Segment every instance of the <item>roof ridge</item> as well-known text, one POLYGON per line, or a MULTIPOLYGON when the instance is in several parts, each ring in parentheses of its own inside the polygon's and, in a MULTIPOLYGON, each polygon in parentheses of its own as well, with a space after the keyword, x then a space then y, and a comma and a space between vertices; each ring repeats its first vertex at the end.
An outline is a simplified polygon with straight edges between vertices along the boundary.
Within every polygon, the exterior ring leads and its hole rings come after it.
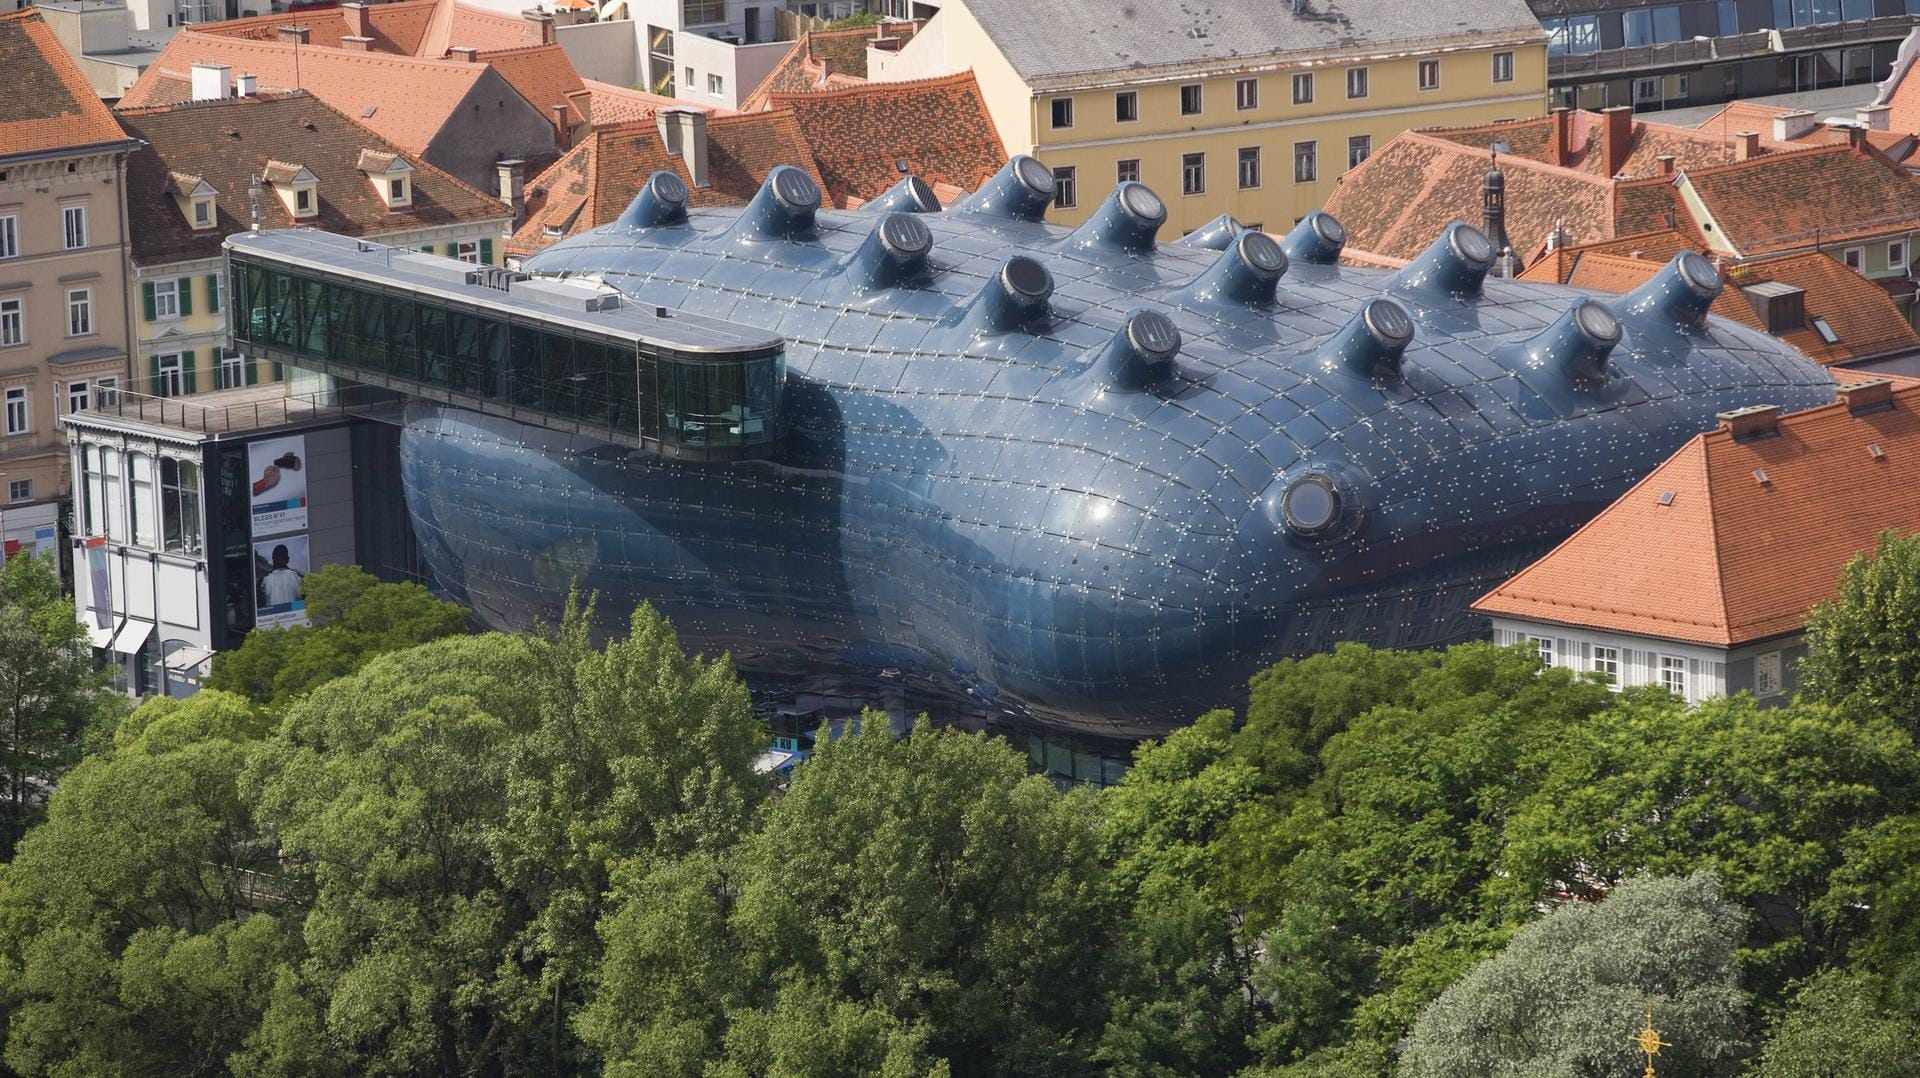
POLYGON ((868 93, 878 93, 901 89, 923 88, 936 86, 970 84, 977 88, 978 84, 974 73, 970 69, 955 73, 910 80, 877 82, 865 81, 858 85, 828 90, 798 91, 771 91, 765 96, 769 103, 786 99, 798 99, 812 102, 827 98, 868 93))
MULTIPOLYGON (((1597 176, 1584 170, 1561 166, 1515 154, 1502 156, 1500 166, 1503 170, 1510 165, 1517 165, 1527 170, 1548 173, 1577 180, 1597 188, 1609 186, 1615 182, 1610 178, 1597 176)), ((1421 144, 1441 149, 1458 156, 1478 157, 1486 151, 1443 138, 1426 134, 1420 130, 1406 131, 1400 136, 1421 144)))
POLYGON ((1690 167, 1682 166, 1676 170, 1676 176, 1684 171, 1690 179, 1704 175, 1714 176, 1728 172, 1760 166, 1787 159, 1798 159, 1826 153, 1844 153, 1852 150, 1850 143, 1839 142, 1802 146, 1791 143, 1776 143, 1780 148, 1740 161, 1735 161, 1700 167, 1690 167))

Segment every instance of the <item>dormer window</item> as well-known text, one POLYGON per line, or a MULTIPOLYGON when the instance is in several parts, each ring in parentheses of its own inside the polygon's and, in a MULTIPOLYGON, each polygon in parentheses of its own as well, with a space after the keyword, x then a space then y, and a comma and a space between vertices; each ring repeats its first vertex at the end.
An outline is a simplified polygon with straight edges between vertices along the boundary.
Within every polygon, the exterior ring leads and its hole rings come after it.
POLYGON ((299 187, 294 190, 295 202, 296 216, 304 216, 312 213, 312 189, 308 187, 299 187))
POLYGON ((214 224, 213 199, 194 199, 193 204, 193 223, 195 228, 209 228, 214 224))
POLYGON ((263 179, 271 185, 289 214, 297 220, 309 219, 318 215, 317 177, 303 166, 279 161, 269 160, 263 174, 263 179))
POLYGON ((360 152, 356 167, 366 175, 377 193, 389 209, 404 209, 411 205, 412 186, 411 175, 413 168, 407 160, 395 152, 364 149, 360 152))
POLYGON ((167 190, 194 230, 203 230, 215 227, 217 220, 215 203, 217 190, 200 177, 176 172, 169 174, 167 190))
POLYGON ((389 193, 389 203, 394 204, 404 203, 408 200, 407 189, 407 180, 403 178, 393 178, 388 181, 389 193))

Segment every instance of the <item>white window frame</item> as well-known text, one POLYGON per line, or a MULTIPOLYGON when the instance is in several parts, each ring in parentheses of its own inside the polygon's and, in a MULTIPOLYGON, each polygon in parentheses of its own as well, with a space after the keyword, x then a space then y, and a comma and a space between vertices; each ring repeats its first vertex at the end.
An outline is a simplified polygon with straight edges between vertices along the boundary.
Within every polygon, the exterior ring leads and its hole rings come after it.
POLYGON ((478 241, 472 240, 458 242, 456 246, 456 256, 458 260, 477 265, 480 261, 480 250, 478 241))
POLYGON ((93 379, 93 395, 92 406, 96 408, 115 407, 118 403, 118 376, 103 376, 93 379))
POLYGON ((1515 54, 1510 51, 1493 52, 1492 59, 1492 81, 1496 83, 1515 81, 1515 54))
POLYGON ((32 434, 31 407, 31 395, 29 387, 17 386, 6 388, 0 396, 0 408, 4 408, 4 434, 9 437, 32 434))
POLYGON ((91 288, 79 288, 67 290, 67 336, 71 338, 91 336, 94 332, 91 316, 91 288))
POLYGON ((725 85, 723 75, 709 72, 707 78, 708 92, 710 96, 717 98, 725 98, 725 85))
POLYGON ((1237 80, 1235 89, 1236 103, 1236 109, 1241 111, 1257 109, 1259 101, 1259 82, 1257 78, 1243 78, 1237 80))
POLYGON ((65 388, 66 404, 68 415, 90 410, 91 388, 89 381, 85 379, 75 379, 67 383, 65 388))
POLYGON ((1347 151, 1348 169, 1352 170, 1371 156, 1371 135, 1357 135, 1348 137, 1347 151), (1356 157, 1356 150, 1360 151, 1356 157))
POLYGON ((1864 273, 1865 247, 1856 246, 1844 249, 1843 254, 1843 265, 1857 273, 1864 273))
POLYGON ((1116 164, 1116 182, 1139 182, 1140 174, 1140 159, 1136 158, 1118 160, 1116 164))
POLYGON ((1236 173, 1238 188, 1242 190, 1255 189, 1261 187, 1261 149, 1257 146, 1252 147, 1240 147, 1236 153, 1236 173))
POLYGON ((64 250, 82 250, 87 246, 87 220, 86 207, 83 203, 62 206, 64 250))
POLYGON ((1074 127, 1074 98, 1070 96, 1060 96, 1049 99, 1049 120, 1051 129, 1058 130, 1070 129, 1074 127))
POLYGON ((1681 699, 1687 699, 1688 679, 1688 660, 1684 657, 1665 654, 1658 654, 1655 672, 1658 684, 1681 699))
POLYGON ((1543 666, 1550 667, 1555 666, 1555 642, 1553 638, 1528 634, 1522 638, 1526 641, 1533 644, 1543 666))
POLYGON ((1782 653, 1776 650, 1756 656, 1755 667, 1754 692, 1756 699, 1765 699, 1781 695, 1784 691, 1784 674, 1782 653))
POLYGON ((1182 196, 1191 196, 1205 193, 1205 177, 1206 165, 1204 152, 1182 154, 1182 196))
POLYGON ((1366 65, 1346 68, 1346 95, 1348 99, 1364 99, 1370 97, 1370 70, 1366 65))
POLYGON ((0 347, 12 347, 26 344, 23 297, 14 296, 0 299, 0 347))
POLYGON ((20 256, 18 214, 0 214, 0 260, 15 259, 20 256))
POLYGON ((1607 686, 1617 689, 1621 686, 1620 664, 1621 660, 1621 650, 1614 646, 1592 645, 1590 664, 1592 670, 1605 676, 1607 686))
POLYGON ((151 282, 154 298, 155 321, 174 320, 180 318, 179 311, 178 279, 165 279, 151 282))
POLYGON ((1300 72, 1292 75, 1292 101, 1295 106, 1310 104, 1314 101, 1313 73, 1309 72, 1300 72))
POLYGON ((1202 115, 1204 109, 1204 94, 1203 83, 1189 83, 1179 86, 1179 98, 1180 116, 1202 115), (1192 92, 1193 108, 1188 108, 1188 91, 1192 92))
POLYGON ((213 199, 193 199, 192 204, 192 223, 195 230, 212 228, 216 222, 213 199))
POLYGON ((1888 241, 1887 247, 1888 267, 1890 271, 1899 272, 1904 272, 1907 264, 1908 250, 1907 239, 1888 241))
POLYGON ((156 397, 173 398, 184 395, 184 363, 182 353, 167 353, 155 355, 156 371, 156 379, 151 394, 156 397))
POLYGON ((1441 87, 1440 70, 1440 63, 1438 59, 1422 59, 1417 62, 1417 87, 1420 92, 1437 91, 1441 87), (1429 73, 1431 73, 1431 81, 1428 80, 1429 73))
POLYGON ((1057 208, 1074 208, 1077 204, 1077 168, 1073 166, 1057 166, 1052 171, 1055 187, 1055 197, 1053 205, 1057 208))
POLYGON ((215 373, 219 387, 226 389, 236 388, 244 385, 246 357, 242 353, 229 351, 224 348, 216 347, 214 351, 215 355, 215 373))
POLYGON ((1137 91, 1121 91, 1115 93, 1115 123, 1130 123, 1138 121, 1140 115, 1137 91), (1123 109, 1121 102, 1125 102, 1127 107, 1123 109))
POLYGON ((8 491, 8 502, 22 502, 31 500, 33 496, 33 482, 31 478, 9 480, 8 491))
POLYGON ((1303 140, 1293 143, 1293 174, 1295 183, 1310 183, 1317 182, 1317 140, 1303 140), (1306 147, 1304 158, 1306 166, 1303 171, 1301 163, 1303 159, 1301 147, 1306 147))

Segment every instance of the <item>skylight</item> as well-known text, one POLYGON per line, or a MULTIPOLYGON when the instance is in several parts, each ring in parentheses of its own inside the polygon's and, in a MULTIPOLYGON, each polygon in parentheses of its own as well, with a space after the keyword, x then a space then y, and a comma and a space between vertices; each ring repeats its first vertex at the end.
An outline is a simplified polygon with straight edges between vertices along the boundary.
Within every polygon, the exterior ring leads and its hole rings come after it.
POLYGON ((1814 317, 1812 321, 1812 325, 1823 341, 1829 345, 1839 343, 1839 338, 1824 318, 1814 317))

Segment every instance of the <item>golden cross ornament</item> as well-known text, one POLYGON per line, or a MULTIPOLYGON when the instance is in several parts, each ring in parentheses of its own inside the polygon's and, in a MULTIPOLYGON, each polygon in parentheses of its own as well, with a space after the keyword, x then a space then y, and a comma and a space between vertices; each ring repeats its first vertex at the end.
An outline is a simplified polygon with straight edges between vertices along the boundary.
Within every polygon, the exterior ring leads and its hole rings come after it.
POLYGON ((1630 1039, 1646 1055, 1647 1060, 1643 1078, 1656 1078, 1654 1060, 1663 1048, 1672 1045, 1660 1039, 1660 1032, 1653 1027, 1651 1019, 1651 1007, 1646 1012, 1645 1026, 1630 1039))

